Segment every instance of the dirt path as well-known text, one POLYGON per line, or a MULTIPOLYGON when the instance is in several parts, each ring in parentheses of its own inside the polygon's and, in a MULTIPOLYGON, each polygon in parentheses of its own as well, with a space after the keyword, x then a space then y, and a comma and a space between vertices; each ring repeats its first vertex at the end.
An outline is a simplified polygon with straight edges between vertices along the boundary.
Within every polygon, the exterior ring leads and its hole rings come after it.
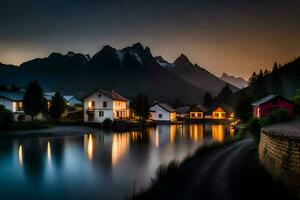
POLYGON ((252 139, 246 139, 215 150, 202 156, 195 157, 180 168, 178 176, 172 184, 164 187, 157 187, 139 198, 137 199, 181 199, 186 200, 193 199, 216 200, 236 200, 259 199, 263 198, 268 199, 291 199, 285 190, 278 186, 272 179, 260 166, 255 157, 255 146, 253 143, 252 139))

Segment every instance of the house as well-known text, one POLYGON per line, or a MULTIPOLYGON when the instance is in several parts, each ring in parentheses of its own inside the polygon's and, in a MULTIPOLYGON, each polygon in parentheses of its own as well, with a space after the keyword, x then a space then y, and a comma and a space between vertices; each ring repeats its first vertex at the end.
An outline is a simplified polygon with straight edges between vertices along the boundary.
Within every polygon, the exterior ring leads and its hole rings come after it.
POLYGON ((288 110, 289 114, 292 115, 295 107, 296 106, 294 103, 287 99, 279 95, 269 95, 265 97, 256 101, 251 104, 253 107, 253 117, 257 118, 261 118, 269 115, 273 112, 272 111, 280 109, 284 109, 288 110))
POLYGON ((191 108, 190 106, 181 106, 177 108, 176 107, 176 112, 177 118, 182 120, 183 119, 184 119, 189 116, 189 112, 191 108))
POLYGON ((207 108, 199 104, 200 105, 196 105, 191 108, 189 112, 189 119, 193 119, 197 120, 199 119, 203 119, 205 118, 205 114, 208 110, 207 108))
POLYGON ((98 89, 84 97, 84 121, 87 122, 97 122, 101 123, 107 118, 112 120, 121 120, 128 119, 129 117, 129 101, 125 98, 116 92, 114 91, 107 91, 99 89, 98 89))
POLYGON ((235 114, 234 109, 229 105, 225 104, 221 104, 215 107, 211 110, 211 115, 206 116, 205 118, 210 118, 214 120, 221 120, 228 119, 230 120, 235 118, 235 114))
POLYGON ((169 122, 176 121, 176 110, 172 108, 172 107, 165 103, 155 103, 154 105, 150 107, 150 119, 154 121, 161 122, 169 122))
POLYGON ((25 119, 25 114, 23 108, 23 102, 24 92, 0 92, 0 105, 3 105, 6 109, 11 111, 13 115, 13 119, 16 121, 23 120, 25 119))

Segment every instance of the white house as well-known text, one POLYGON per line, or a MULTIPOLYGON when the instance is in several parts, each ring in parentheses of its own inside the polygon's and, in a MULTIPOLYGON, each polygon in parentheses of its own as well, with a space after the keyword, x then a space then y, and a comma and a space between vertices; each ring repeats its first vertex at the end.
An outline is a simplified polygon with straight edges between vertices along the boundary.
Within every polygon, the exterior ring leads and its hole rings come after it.
POLYGON ((84 121, 87 122, 102 122, 107 118, 111 119, 112 120, 119 120, 128 119, 129 117, 129 101, 116 92, 114 91, 107 91, 98 89, 85 97, 84 98, 84 121))
POLYGON ((172 107, 165 103, 157 103, 150 107, 150 119, 154 121, 169 122, 176 121, 176 110, 172 108, 172 107))
POLYGON ((7 109, 11 111, 13 115, 13 119, 16 121, 23 120, 25 119, 25 115, 23 109, 23 102, 24 92, 0 92, 0 105, 2 105, 7 109))

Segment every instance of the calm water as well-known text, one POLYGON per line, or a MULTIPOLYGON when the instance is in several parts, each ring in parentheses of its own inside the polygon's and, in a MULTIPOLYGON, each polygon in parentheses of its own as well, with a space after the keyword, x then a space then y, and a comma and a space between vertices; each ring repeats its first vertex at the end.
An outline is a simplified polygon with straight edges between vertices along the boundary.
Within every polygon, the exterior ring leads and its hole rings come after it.
POLYGON ((139 191, 142 187, 146 187, 155 173, 156 168, 162 163, 167 163, 173 159, 182 160, 188 153, 192 153, 197 147, 212 141, 222 142, 226 137, 233 137, 233 131, 230 127, 221 125, 201 125, 162 125, 155 128, 149 128, 146 133, 133 132, 119 133, 114 133, 94 132, 84 133, 84 136, 69 136, 57 138, 49 138, 45 137, 39 138, 8 139, 0 140, 0 189, 1 199, 123 199, 128 195, 132 193, 136 179, 136 191, 139 191))

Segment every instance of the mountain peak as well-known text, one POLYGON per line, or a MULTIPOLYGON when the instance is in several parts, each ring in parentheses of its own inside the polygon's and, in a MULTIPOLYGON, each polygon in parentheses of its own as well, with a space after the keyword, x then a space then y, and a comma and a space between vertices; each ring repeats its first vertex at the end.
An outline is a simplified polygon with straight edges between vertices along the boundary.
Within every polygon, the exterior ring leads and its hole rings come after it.
POLYGON ((183 54, 181 54, 174 62, 175 65, 178 66, 176 65, 181 66, 187 66, 192 64, 189 60, 187 56, 183 54))
POLYGON ((133 43, 132 48, 136 49, 140 51, 144 50, 144 49, 143 45, 139 42, 138 42, 134 44, 133 43))

